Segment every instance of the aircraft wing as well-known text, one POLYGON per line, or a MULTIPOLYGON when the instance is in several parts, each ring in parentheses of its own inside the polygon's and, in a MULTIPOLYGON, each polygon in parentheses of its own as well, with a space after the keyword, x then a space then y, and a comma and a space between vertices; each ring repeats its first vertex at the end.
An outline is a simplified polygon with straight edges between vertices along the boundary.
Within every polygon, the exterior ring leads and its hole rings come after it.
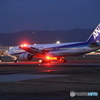
POLYGON ((42 53, 42 51, 36 48, 32 47, 23 46, 19 46, 19 48, 20 48, 26 51, 26 52, 33 53, 42 53))

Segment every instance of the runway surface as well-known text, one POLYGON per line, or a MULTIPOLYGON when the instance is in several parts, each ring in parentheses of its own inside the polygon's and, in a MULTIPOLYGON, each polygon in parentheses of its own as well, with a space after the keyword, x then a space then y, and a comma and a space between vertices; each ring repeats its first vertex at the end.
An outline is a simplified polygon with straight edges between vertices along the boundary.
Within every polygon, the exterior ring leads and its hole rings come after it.
POLYGON ((74 66, 72 65, 77 66, 75 65, 83 66, 81 65, 86 66, 90 66, 94 65, 92 66, 96 65, 100 65, 100 61, 71 61, 64 63, 60 63, 56 62, 46 63, 35 62, 27 61, 29 62, 25 61, 21 61, 17 63, 11 62, 0 62, 0 66, 3 65, 8 65, 8 66, 12 65, 16 66, 17 65, 25 65, 23 66, 28 65, 56 65, 54 66, 58 65, 62 65, 63 66, 64 65, 65 66, 67 65, 72 66, 70 65, 74 66))
POLYGON ((0 75, 0 82, 12 82, 25 80, 36 79, 44 78, 53 77, 66 76, 68 75, 34 75, 20 74, 10 74, 8 75, 0 75))
POLYGON ((75 96, 73 99, 70 95, 71 90, 72 91, 79 92, 98 92, 98 95, 100 92, 100 62, 92 61, 81 61, 73 62, 75 61, 70 61, 66 63, 57 63, 55 62, 51 63, 43 64, 36 62, 21 62, 17 63, 9 62, 1 62, 0 65, 0 100, 14 99, 15 100, 73 100, 71 99, 78 100, 85 100, 83 99, 89 100, 96 99, 100 99, 100 95, 91 97, 93 96, 88 97, 84 96, 75 96))

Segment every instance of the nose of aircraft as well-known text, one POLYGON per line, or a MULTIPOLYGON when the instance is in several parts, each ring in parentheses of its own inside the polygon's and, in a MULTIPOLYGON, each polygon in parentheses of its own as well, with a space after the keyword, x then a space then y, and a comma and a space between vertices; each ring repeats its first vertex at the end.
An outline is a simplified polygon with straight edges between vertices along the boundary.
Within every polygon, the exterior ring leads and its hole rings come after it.
POLYGON ((8 51, 5 51, 3 55, 6 56, 8 56, 8 54, 9 56, 8 51))

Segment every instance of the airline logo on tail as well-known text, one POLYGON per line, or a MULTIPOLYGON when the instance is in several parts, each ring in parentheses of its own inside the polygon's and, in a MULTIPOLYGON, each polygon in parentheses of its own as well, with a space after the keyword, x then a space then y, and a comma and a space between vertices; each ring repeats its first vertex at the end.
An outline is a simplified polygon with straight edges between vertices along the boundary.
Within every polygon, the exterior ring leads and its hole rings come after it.
POLYGON ((94 39, 95 39, 99 36, 100 32, 100 24, 99 24, 94 31, 93 34, 94 39))

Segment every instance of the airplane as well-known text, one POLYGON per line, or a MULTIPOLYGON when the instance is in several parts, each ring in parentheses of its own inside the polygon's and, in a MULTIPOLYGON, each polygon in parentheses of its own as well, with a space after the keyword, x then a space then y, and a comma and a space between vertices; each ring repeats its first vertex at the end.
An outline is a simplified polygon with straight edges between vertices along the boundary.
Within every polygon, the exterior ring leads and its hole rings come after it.
POLYGON ((18 59, 22 61, 27 61, 32 60, 33 56, 35 58, 39 58, 43 59, 40 61, 43 63, 49 63, 53 60, 57 60, 59 62, 66 62, 68 61, 64 58, 67 57, 76 56, 83 55, 90 52, 100 49, 100 22, 99 24, 95 29, 88 39, 84 42, 78 42, 68 43, 52 44, 45 44, 29 45, 25 45, 27 44, 16 46, 12 48, 7 51, 7 55, 13 57, 14 59, 15 64, 17 61, 18 63, 18 59))

